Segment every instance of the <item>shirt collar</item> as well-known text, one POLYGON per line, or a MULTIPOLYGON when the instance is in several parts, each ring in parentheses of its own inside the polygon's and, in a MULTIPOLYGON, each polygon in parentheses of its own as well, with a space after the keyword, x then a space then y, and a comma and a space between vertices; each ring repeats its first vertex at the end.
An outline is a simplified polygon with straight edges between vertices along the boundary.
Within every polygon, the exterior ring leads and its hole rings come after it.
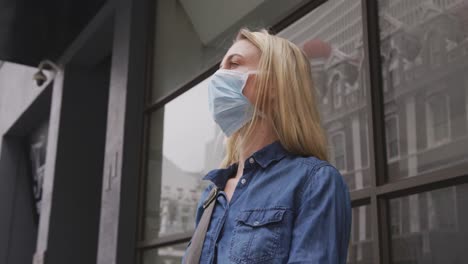
MULTIPOLYGON (((263 168, 267 168, 272 162, 278 161, 285 157, 289 153, 282 145, 279 140, 277 140, 257 151, 247 158, 244 164, 248 167, 250 157, 263 168)), ((215 183, 217 186, 222 187, 227 181, 230 177, 234 177, 236 170, 237 172, 238 163, 235 163, 226 168, 216 169, 209 172, 203 178, 203 180, 209 180, 215 183)))
MULTIPOLYGON (((263 168, 265 168, 269 166, 272 162, 281 160, 283 158, 288 154, 288 152, 282 145, 279 140, 277 140, 272 143, 266 146, 252 154, 252 156, 257 163, 263 168)), ((250 158, 251 157, 247 158, 246 163, 250 158)))
POLYGON ((237 170, 238 164, 239 163, 235 163, 226 168, 223 168, 211 170, 208 174, 203 177, 203 180, 209 180, 213 182, 216 186, 220 188, 224 188, 225 185, 229 178, 234 177, 237 170))

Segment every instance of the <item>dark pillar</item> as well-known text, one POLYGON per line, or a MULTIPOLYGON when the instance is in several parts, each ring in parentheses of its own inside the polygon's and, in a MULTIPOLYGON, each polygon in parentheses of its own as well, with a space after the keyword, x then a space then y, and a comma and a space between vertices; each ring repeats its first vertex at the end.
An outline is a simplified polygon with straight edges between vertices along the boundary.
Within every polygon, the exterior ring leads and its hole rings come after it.
POLYGON ((135 263, 137 232, 139 181, 142 151, 144 103, 145 89, 148 83, 148 62, 151 58, 148 48, 150 48, 151 17, 153 0, 117 0, 116 5, 112 65, 110 85, 105 164, 103 176, 104 180, 102 202, 98 260, 98 264, 131 264, 135 263))
POLYGON ((39 229, 38 242, 35 259, 36 263, 57 264, 80 264, 96 262, 101 201, 102 179, 108 99, 110 59, 106 59, 103 63, 93 66, 78 66, 68 65, 65 70, 57 75, 54 86, 51 110, 43 195, 43 203, 39 229))
POLYGON ((36 243, 37 229, 37 221, 35 213, 35 206, 32 197, 32 190, 29 177, 31 177, 27 172, 27 158, 22 138, 18 137, 10 137, 8 136, 4 138, 0 162, 0 263, 11 264, 28 264, 32 262, 32 258, 36 243))

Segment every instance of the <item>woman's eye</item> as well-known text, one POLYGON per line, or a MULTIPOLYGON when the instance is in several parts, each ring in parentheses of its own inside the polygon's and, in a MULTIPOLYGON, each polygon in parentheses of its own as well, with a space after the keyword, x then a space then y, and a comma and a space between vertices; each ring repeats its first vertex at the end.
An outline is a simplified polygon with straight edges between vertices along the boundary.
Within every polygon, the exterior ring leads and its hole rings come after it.
POLYGON ((231 68, 235 68, 235 67, 239 66, 239 64, 235 62, 231 62, 230 64, 231 68))

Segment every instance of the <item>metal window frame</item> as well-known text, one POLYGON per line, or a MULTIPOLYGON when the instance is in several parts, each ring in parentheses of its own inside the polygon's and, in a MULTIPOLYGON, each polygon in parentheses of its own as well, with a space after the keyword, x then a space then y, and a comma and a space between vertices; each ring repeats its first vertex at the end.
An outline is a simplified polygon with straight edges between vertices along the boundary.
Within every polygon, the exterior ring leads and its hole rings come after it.
MULTIPOLYGON (((370 205, 370 221, 372 233, 373 255, 372 263, 392 264, 389 204, 388 200, 413 194, 426 192, 442 188, 468 183, 468 164, 460 164, 452 167, 424 173, 417 176, 392 182, 388 181, 387 155, 385 127, 384 96, 380 47, 379 8, 378 0, 361 0, 364 51, 366 56, 365 64, 367 88, 367 111, 370 116, 368 120, 369 134, 368 150, 369 154, 369 164, 371 172, 370 187, 351 192, 352 206, 357 207, 365 205, 370 205)), ((140 182, 138 231, 140 239, 144 232, 143 228, 147 167, 147 150, 149 125, 151 114, 162 108, 171 101, 208 77, 217 69, 217 64, 213 67, 176 89, 172 93, 153 102, 148 102, 143 112, 145 120, 144 143, 142 156, 140 182)), ((141 263, 142 253, 148 250, 190 241, 193 231, 163 237, 148 241, 137 240, 137 263, 141 263)), ((311 0, 286 18, 270 29, 277 33, 324 3, 327 0, 311 0)), ((147 96, 150 92, 151 81, 147 81, 147 96)), ((149 38, 154 42, 154 36, 149 38)), ((148 65, 150 70, 153 65, 148 65)), ((152 55, 150 49, 147 51, 152 55)))
MULTIPOLYGON (((182 85, 178 88, 174 90, 166 96, 160 98, 154 102, 149 102, 144 111, 144 135, 142 151, 142 156, 140 182, 139 189, 138 218, 138 239, 143 237, 144 208, 146 203, 145 198, 147 167, 148 138, 151 115, 155 112, 162 108, 168 103, 184 93, 213 74, 218 68, 218 62, 206 71, 201 73, 197 77, 182 85)), ((144 250, 188 242, 191 238, 193 231, 182 233, 155 239, 150 241, 144 241, 138 240, 137 245, 137 263, 141 263, 142 253, 144 250)), ((269 28, 272 33, 277 33, 290 25, 328 0, 312 0, 297 8, 295 11, 276 24, 269 28)), ((153 10, 152 25, 147 27, 152 30, 148 41, 153 45, 154 43, 154 21, 155 13, 153 10)), ((151 80, 148 80, 146 91, 147 98, 151 98, 151 80)), ((153 51, 148 49, 148 57, 152 57, 153 51)), ((149 72, 151 72, 152 65, 149 65, 149 72)), ((155 5, 152 9, 155 10, 155 5)))

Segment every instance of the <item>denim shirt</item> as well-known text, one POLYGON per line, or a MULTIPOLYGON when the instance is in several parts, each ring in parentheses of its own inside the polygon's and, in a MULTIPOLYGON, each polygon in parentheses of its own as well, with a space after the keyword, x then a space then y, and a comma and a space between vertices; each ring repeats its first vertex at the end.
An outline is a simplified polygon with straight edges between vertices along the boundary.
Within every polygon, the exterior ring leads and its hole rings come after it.
POLYGON ((350 236, 351 220, 351 207, 349 190, 340 173, 329 163, 314 157, 304 157, 288 153, 278 140, 259 150, 246 159, 243 174, 238 183, 230 201, 228 202, 224 188, 228 179, 236 175, 238 162, 227 168, 212 170, 203 179, 213 182, 202 193, 197 209, 195 227, 197 227, 203 213, 202 204, 215 184, 219 188, 214 209, 205 239, 200 260, 200 264, 215 263, 241 263, 245 264, 266 263, 270 264, 283 263, 345 264, 350 236))

